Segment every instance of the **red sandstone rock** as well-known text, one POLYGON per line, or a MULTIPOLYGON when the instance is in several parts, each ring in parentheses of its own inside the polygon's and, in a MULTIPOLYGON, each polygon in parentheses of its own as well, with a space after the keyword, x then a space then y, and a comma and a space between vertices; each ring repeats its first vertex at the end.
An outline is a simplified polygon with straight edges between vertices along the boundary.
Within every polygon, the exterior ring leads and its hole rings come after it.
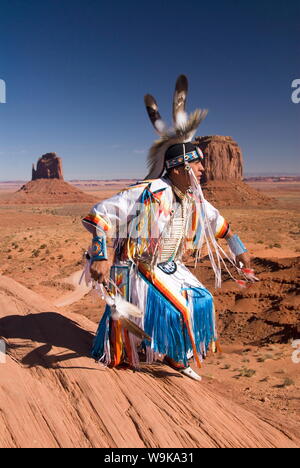
POLYGON ((299 431, 292 419, 286 420, 276 411, 267 411, 241 401, 234 401, 235 394, 231 391, 229 397, 224 395, 216 388, 217 382, 206 379, 200 384, 182 377, 163 364, 136 372, 104 368, 89 357, 91 345, 97 326, 81 315, 57 309, 42 297, 8 277, 0 275, 0 335, 4 337, 7 348, 6 364, 1 364, 0 421, 0 448, 7 448, 140 448, 249 448, 299 448, 299 431))
POLYGON ((32 171, 32 180, 43 179, 58 179, 62 180, 64 179, 63 175, 62 162, 61 158, 56 155, 56 153, 47 153, 41 157, 38 161, 36 170, 33 164, 32 171))
POLYGON ((266 206, 275 203, 275 200, 267 197, 243 182, 243 158, 241 149, 235 141, 229 136, 214 135, 210 136, 196 137, 195 139, 204 154, 203 164, 205 169, 201 182, 205 197, 219 208, 225 206, 266 206))
POLYGON ((205 173, 202 182, 205 183, 214 180, 223 180, 227 181, 232 180, 237 180, 241 181, 243 178, 243 158, 241 149, 235 141, 229 136, 222 136, 217 135, 213 136, 196 137, 196 141, 197 141, 204 154, 204 161, 205 173))

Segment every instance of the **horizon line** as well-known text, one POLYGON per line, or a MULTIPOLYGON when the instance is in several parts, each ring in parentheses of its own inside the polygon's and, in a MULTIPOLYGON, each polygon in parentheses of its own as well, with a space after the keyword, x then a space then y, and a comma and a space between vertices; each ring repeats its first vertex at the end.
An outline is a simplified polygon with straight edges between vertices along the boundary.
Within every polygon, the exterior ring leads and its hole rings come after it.
MULTIPOLYGON (((268 177, 300 177, 300 173, 284 173, 278 172, 274 173, 268 172, 259 172, 255 173, 249 172, 245 174, 242 180, 253 177, 259 177, 263 178, 268 177)), ((122 178, 100 179, 91 178, 85 179, 76 178, 68 179, 63 179, 64 181, 69 182, 75 182, 79 181, 84 182, 99 182, 126 181, 139 180, 137 181, 144 180, 143 176, 142 178, 133 177, 131 178, 122 178)), ((22 179, 8 180, 0 179, 0 183, 26 183, 32 181, 28 179, 22 179)), ((49 179, 44 179, 47 180, 49 179)))

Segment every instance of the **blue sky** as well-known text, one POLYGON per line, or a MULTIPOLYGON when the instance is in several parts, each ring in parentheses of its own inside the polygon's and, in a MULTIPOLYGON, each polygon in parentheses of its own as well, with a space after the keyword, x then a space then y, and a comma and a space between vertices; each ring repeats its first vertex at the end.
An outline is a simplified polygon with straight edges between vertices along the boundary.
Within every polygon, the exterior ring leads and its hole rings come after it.
POLYGON ((147 151, 155 136, 147 117, 143 103, 144 93, 151 93, 157 98, 163 117, 170 121, 172 96, 176 77, 183 72, 188 76, 190 84, 188 111, 200 107, 209 109, 208 117, 199 129, 198 135, 231 135, 243 149, 246 173, 269 172, 300 173, 299 157, 300 147, 300 104, 293 104, 291 82, 300 77, 300 4, 298 0, 249 2, 240 0, 209 1, 193 0, 155 1, 49 0, 0 0, 0 78, 6 81, 8 102, 0 105, 0 180, 27 179, 31 178, 31 164, 46 152, 55 151, 63 158, 65 179, 133 178, 145 176, 147 151))

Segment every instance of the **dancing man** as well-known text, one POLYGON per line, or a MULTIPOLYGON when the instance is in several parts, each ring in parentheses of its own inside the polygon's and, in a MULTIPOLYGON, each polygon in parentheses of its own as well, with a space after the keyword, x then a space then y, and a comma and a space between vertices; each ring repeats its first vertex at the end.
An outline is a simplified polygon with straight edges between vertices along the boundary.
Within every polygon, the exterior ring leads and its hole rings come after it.
POLYGON ((199 368, 210 346, 214 350, 218 347, 213 296, 183 263, 183 255, 188 252, 197 263, 203 250, 208 255, 215 274, 217 287, 221 287, 221 268, 225 267, 230 275, 233 267, 243 278, 240 284, 253 280, 253 272, 250 268, 250 257, 242 242, 216 208, 204 199, 200 183, 203 168, 203 155, 199 147, 192 140, 199 125, 206 116, 206 111, 197 110, 188 116, 185 110, 188 85, 186 76, 182 75, 177 79, 173 103, 173 129, 168 129, 162 120, 155 99, 150 95, 145 95, 145 103, 149 117, 160 137, 151 147, 148 158, 149 172, 145 179, 127 188, 113 197, 95 205, 89 215, 83 219, 83 224, 91 233, 93 238, 88 257, 88 271, 95 285, 104 284, 107 289, 110 284, 111 297, 122 297, 141 311, 141 316, 128 316, 129 320, 124 322, 119 315, 114 313, 116 306, 108 302, 94 341, 92 354, 95 359, 106 365, 115 367, 126 363, 137 368, 142 355, 148 363, 158 360, 163 360, 174 369, 196 380, 202 379, 188 364, 192 357, 199 368), (224 251, 219 241, 223 237, 229 245, 229 255, 224 251), (107 248, 107 237, 113 240, 113 255, 107 248))

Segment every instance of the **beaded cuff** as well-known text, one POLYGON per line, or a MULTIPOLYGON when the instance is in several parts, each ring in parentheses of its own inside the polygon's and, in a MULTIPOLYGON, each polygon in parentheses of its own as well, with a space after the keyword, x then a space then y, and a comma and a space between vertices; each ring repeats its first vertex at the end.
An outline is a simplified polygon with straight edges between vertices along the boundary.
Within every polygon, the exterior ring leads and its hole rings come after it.
POLYGON ((92 262, 96 261, 107 260, 107 253, 106 236, 97 236, 93 238, 91 257, 92 262))
POLYGON ((247 250, 237 234, 235 234, 227 240, 229 246, 234 255, 237 256, 243 253, 247 252, 247 250))

